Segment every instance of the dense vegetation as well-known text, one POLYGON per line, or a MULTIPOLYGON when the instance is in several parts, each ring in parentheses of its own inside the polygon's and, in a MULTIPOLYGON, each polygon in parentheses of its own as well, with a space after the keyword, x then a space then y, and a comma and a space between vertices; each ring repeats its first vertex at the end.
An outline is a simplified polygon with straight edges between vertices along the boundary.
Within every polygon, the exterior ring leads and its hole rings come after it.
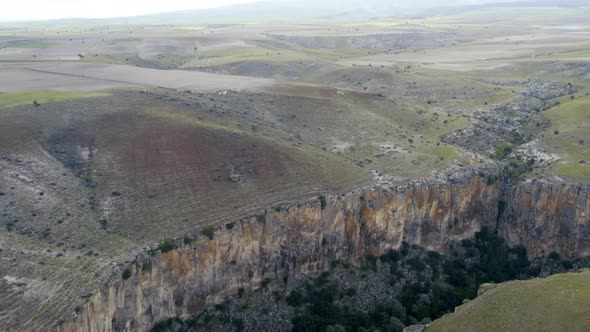
POLYGON ((287 303, 292 306, 301 308, 293 319, 293 331, 326 331, 340 326, 349 331, 401 331, 404 326, 433 320, 451 311, 464 300, 474 298, 480 284, 486 282, 498 282, 537 275, 539 271, 530 271, 530 264, 523 247, 509 248, 501 238, 487 230, 477 233, 474 240, 465 240, 452 250, 450 257, 444 257, 437 253, 404 243, 399 251, 394 250, 380 257, 367 257, 367 267, 375 270, 377 259, 390 269, 391 283, 395 283, 401 280, 403 284, 398 296, 387 303, 379 304, 371 312, 361 312, 347 305, 346 295, 338 292, 335 286, 325 281, 327 277, 323 275, 315 281, 293 291, 287 298, 287 303))
MULTIPOLYGON (((510 248, 503 239, 487 229, 483 229, 471 240, 465 240, 450 247, 450 255, 445 256, 405 242, 399 250, 392 250, 379 257, 367 256, 362 267, 355 267, 340 261, 333 262, 331 269, 312 279, 306 281, 290 292, 285 292, 284 285, 277 287, 283 290, 284 298, 278 290, 272 292, 273 301, 288 310, 293 331, 402 331, 405 326, 421 323, 427 323, 448 313, 466 300, 475 298, 480 284, 492 282, 496 283, 517 279, 524 279, 566 271, 588 265, 588 261, 576 260, 562 260, 556 252, 530 262, 523 247, 510 248), (392 290, 393 296, 374 301, 370 307, 363 310, 356 305, 358 300, 366 297, 359 288, 355 288, 352 278, 365 279, 378 274, 385 277, 385 284, 376 284, 375 288, 392 290)), ((230 314, 229 305, 222 305, 190 320, 169 319, 156 325, 152 331, 239 330, 244 330, 245 321, 230 314)), ((241 299, 246 292, 242 289, 237 298, 241 299)), ((237 310, 251 310, 242 304, 237 310)), ((271 283, 270 279, 264 283, 264 289, 271 283)), ((268 289, 262 290, 270 294, 268 289)))

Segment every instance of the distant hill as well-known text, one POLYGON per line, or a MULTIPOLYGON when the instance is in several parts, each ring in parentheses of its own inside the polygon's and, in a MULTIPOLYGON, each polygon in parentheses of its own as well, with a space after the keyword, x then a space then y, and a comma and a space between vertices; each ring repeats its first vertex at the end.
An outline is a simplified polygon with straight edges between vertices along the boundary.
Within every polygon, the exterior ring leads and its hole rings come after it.
POLYGON ((53 24, 66 24, 70 25, 83 24, 222 24, 287 21, 366 19, 381 17, 399 17, 456 11, 492 6, 510 6, 567 5, 581 6, 588 3, 584 0, 448 0, 443 2, 436 0, 416 0, 412 1, 402 0, 263 0, 257 2, 233 5, 207 9, 187 10, 146 15, 142 16, 101 19, 74 18, 49 21, 53 24))
POLYGON ((455 7, 491 4, 500 4, 512 2, 511 0, 449 0, 444 2, 432 0, 417 0, 413 1, 401 0, 272 0, 264 0, 259 2, 200 10, 190 10, 150 15, 134 18, 138 22, 181 23, 199 22, 212 23, 237 23, 325 19, 366 19, 378 17, 403 16, 417 15, 427 10, 442 7, 455 7))

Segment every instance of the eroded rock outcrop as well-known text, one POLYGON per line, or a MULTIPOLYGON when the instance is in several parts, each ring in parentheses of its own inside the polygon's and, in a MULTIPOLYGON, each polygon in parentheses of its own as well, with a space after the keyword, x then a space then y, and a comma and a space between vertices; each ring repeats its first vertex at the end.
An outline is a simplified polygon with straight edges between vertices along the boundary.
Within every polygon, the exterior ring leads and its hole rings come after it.
POLYGON ((202 311, 206 306, 221 302, 226 296, 236 293, 240 287, 258 289, 265 278, 281 280, 289 285, 311 273, 327 269, 333 260, 345 260, 358 264, 366 255, 379 255, 392 248, 398 248, 404 241, 444 253, 449 243, 471 237, 484 226, 496 229, 513 245, 525 244, 530 255, 539 255, 554 250, 564 255, 587 255, 590 248, 588 241, 588 213, 590 205, 587 187, 551 185, 538 182, 526 182, 504 193, 501 184, 488 184, 484 178, 476 177, 461 184, 412 185, 396 191, 357 192, 346 195, 327 197, 325 207, 317 200, 295 206, 272 209, 225 227, 217 228, 214 238, 200 237, 190 244, 179 241, 178 248, 164 253, 159 252, 139 254, 123 275, 119 272, 94 295, 76 317, 61 327, 62 331, 148 331, 155 322, 171 317, 189 317, 202 311))

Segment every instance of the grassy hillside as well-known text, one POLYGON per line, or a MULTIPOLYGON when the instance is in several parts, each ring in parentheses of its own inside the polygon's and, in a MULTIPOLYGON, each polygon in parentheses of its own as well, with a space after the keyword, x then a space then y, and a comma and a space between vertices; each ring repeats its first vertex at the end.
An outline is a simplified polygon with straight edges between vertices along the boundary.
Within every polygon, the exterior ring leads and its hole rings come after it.
POLYGON ((77 92, 47 91, 34 91, 32 92, 24 92, 0 94, 0 108, 13 107, 23 105, 31 105, 35 102, 40 104, 48 102, 53 102, 73 99, 94 97, 107 95, 106 93, 92 92, 93 93, 77 92))
POLYGON ((544 113, 545 116, 550 120, 552 125, 545 133, 541 143, 547 150, 559 156, 559 160, 548 168, 542 171, 545 175, 550 176, 556 175, 570 181, 587 182, 590 176, 590 97, 584 92, 575 95, 575 99, 568 98, 563 100, 562 104, 544 113))
POLYGON ((586 270, 579 273, 571 273, 555 275, 542 279, 536 279, 525 281, 512 281, 501 284, 485 293, 481 296, 457 308, 455 312, 435 321, 427 328, 427 332, 448 331, 583 331, 588 331, 590 327, 590 271, 586 270))

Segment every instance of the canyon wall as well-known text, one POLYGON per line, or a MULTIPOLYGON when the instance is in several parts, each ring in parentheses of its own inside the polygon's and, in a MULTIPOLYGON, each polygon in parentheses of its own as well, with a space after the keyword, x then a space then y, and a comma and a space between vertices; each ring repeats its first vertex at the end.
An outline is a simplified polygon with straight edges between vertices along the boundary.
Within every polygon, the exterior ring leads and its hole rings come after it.
POLYGON ((587 188, 528 182, 504 192, 500 184, 487 184, 485 179, 476 177, 461 184, 416 184, 403 187, 396 191, 355 192, 345 195, 326 197, 325 208, 317 199, 300 205, 267 210, 257 215, 217 229, 212 239, 202 236, 189 243, 178 241, 178 247, 163 254, 159 251, 139 254, 123 278, 121 272, 114 274, 111 280, 94 295, 76 317, 59 328, 64 331, 147 331, 158 321, 172 317, 189 317, 202 311, 206 306, 221 302, 227 296, 236 293, 240 287, 258 289, 265 278, 269 278, 290 284, 310 273, 326 270, 333 260, 345 260, 358 264, 366 255, 379 255, 390 249, 400 247, 402 240, 444 253, 448 243, 472 237, 483 225, 497 230, 513 245, 524 244, 532 256, 555 250, 564 255, 587 255, 590 248, 588 241, 588 213, 590 204, 587 188))
POLYGON ((590 187, 575 184, 550 183, 539 181, 527 181, 505 191, 499 201, 501 217, 498 223, 498 233, 512 246, 521 245, 525 247, 530 257, 543 256, 555 251, 562 257, 583 257, 590 256, 590 187))

